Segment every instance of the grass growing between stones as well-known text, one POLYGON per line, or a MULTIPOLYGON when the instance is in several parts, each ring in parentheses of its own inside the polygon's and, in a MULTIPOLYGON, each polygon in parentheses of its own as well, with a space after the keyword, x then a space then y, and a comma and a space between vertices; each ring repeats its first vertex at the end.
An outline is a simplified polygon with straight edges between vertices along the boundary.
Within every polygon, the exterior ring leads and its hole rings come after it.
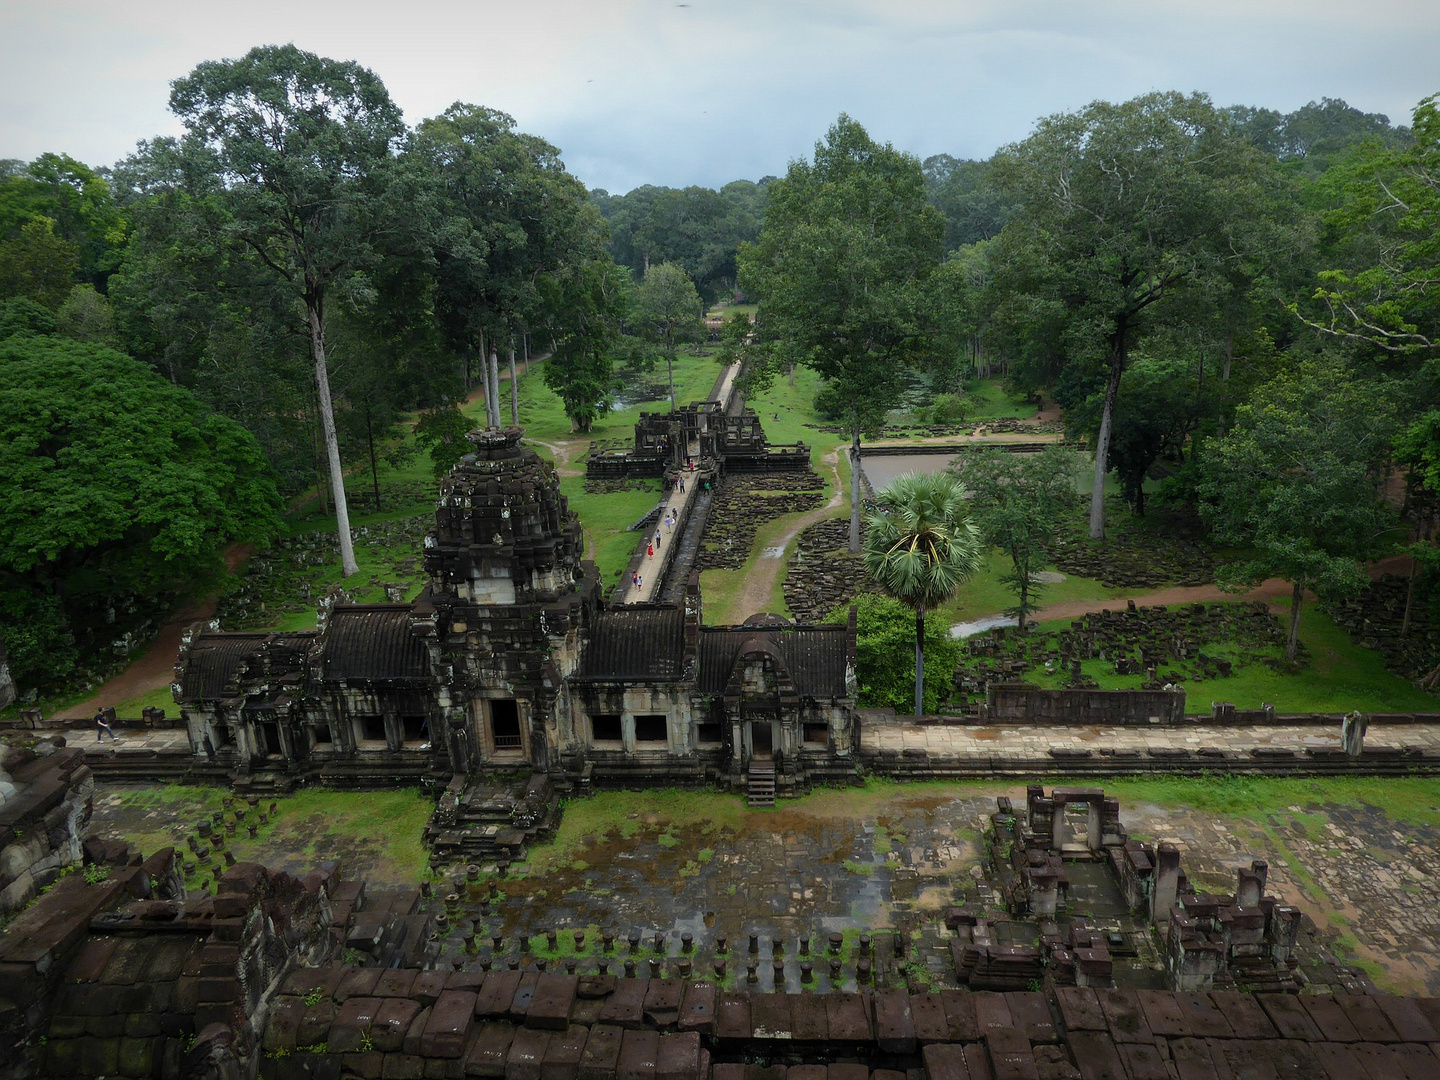
POLYGON ((1425 826, 1440 826, 1440 778, 1371 777, 1281 778, 1218 774, 1200 777, 1110 778, 1105 783, 1106 794, 1120 798, 1122 821, 1126 804, 1143 802, 1250 820, 1259 815, 1278 813, 1294 816, 1289 807, 1316 808, 1304 810, 1307 829, 1316 823, 1316 815, 1324 817, 1326 805, 1349 806, 1367 804, 1383 811, 1393 822, 1425 826))
MULTIPOLYGON (((252 841, 243 824, 225 844, 239 862, 252 861, 302 875, 323 861, 335 860, 346 877, 364 877, 379 885, 417 882, 426 866, 428 853, 421 834, 433 811, 433 800, 417 789, 352 792, 306 789, 275 799, 278 810, 252 841)), ((189 855, 186 838, 194 833, 196 822, 222 808, 229 789, 187 785, 116 785, 107 785, 98 793, 92 828, 96 835, 123 839, 146 855, 170 845, 189 855)), ((186 883, 195 889, 210 875, 197 870, 186 883)), ((267 811, 271 798, 261 798, 260 811, 267 811)), ((246 820, 253 820, 257 811, 250 810, 246 820)))
MULTIPOLYGON (((1293 674, 1262 663, 1266 659, 1279 660, 1279 647, 1236 654, 1224 642, 1202 643, 1207 653, 1236 662, 1232 676, 1185 683, 1188 713, 1208 713, 1211 701, 1231 701, 1241 708, 1257 708, 1269 702, 1281 713, 1310 713, 1440 711, 1440 696, 1422 691, 1385 669, 1383 655, 1358 644, 1314 603, 1306 603, 1301 610, 1300 639, 1308 651, 1309 664, 1293 674)), ((1081 669, 1105 689, 1139 688, 1145 680, 1143 675, 1116 675, 1109 660, 1087 660, 1081 669)), ((1048 673, 1038 666, 1025 679, 1040 686, 1057 687, 1064 684, 1064 672, 1048 673)), ((1272 601, 1271 610, 1282 625, 1288 625, 1289 601, 1272 601)), ((1036 624, 1041 633, 1070 629, 1071 619, 1036 624)))

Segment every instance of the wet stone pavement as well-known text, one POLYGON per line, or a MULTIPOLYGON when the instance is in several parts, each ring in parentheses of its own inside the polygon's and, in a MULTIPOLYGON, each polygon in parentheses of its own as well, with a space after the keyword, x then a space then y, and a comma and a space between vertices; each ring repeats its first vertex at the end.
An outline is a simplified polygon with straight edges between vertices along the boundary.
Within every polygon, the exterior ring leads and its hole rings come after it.
MULTIPOLYGON (((703 977, 735 989, 855 990, 861 960, 869 960, 871 986, 950 986, 957 982, 943 910, 957 904, 996 921, 999 944, 1036 944, 1034 923, 1010 921, 981 862, 981 836, 1001 794, 1023 803, 1024 787, 969 784, 820 794, 766 811, 734 810, 711 819, 684 812, 684 795, 676 796, 677 815, 649 810, 618 814, 603 835, 579 838, 561 853, 540 849, 531 864, 447 867, 429 886, 428 910, 446 917, 431 954, 435 964, 506 965, 543 961, 553 969, 623 974, 630 962, 636 975, 703 977)), ((1122 800, 1122 820, 1133 837, 1180 846, 1184 870, 1199 890, 1228 894, 1235 887, 1235 869, 1263 857, 1270 865, 1268 892, 1300 907, 1309 917, 1302 938, 1302 969, 1316 983, 1335 982, 1338 969, 1326 945, 1339 937, 1382 985, 1405 992, 1440 993, 1440 923, 1433 890, 1440 877, 1440 828, 1396 823, 1371 806, 1294 806, 1277 813, 1227 816, 1122 800)), ((1105 866, 1069 863, 1074 900, 1060 926, 1081 915, 1092 928, 1124 939, 1114 953, 1118 980, 1129 986, 1162 986, 1155 940, 1142 921, 1130 916, 1105 866)), ((301 871, 299 850, 308 842, 318 857, 336 859, 344 876, 368 878, 372 890, 416 886, 378 858, 373 837, 338 838, 316 817, 317 837, 305 837, 303 818, 275 835, 273 846, 235 847, 236 855, 301 871)), ((121 806, 102 789, 97 792, 94 827, 101 836, 136 831, 182 844, 184 829, 177 819, 174 841, 151 820, 121 806)), ((595 798, 620 800, 645 798, 604 792, 595 798)))

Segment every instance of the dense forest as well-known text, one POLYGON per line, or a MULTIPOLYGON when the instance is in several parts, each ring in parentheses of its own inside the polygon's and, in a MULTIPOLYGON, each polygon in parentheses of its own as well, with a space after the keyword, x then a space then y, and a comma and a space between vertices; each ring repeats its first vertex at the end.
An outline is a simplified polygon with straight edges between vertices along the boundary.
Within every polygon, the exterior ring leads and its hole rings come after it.
POLYGON ((170 102, 185 134, 142 142, 127 159, 101 167, 55 153, 0 164, 0 626, 21 689, 48 692, 78 680, 123 627, 213 579, 227 545, 273 540, 287 501, 311 489, 339 515, 342 556, 351 567, 343 474, 424 445, 442 470, 462 451, 460 402, 480 392, 492 423, 512 422, 499 371, 545 354, 544 376, 580 432, 608 409, 621 368, 650 367, 702 332, 702 305, 743 297, 761 304, 754 330, 726 327, 722 351, 745 351, 754 382, 799 362, 826 377, 826 408, 858 441, 882 423, 902 369, 921 372, 938 394, 960 399, 975 372, 1002 373, 1017 390, 1044 392, 1064 406, 1068 431, 1097 449, 1096 482, 1115 472, 1136 514, 1163 472, 1159 497, 1196 507, 1219 540, 1249 555, 1230 567, 1237 579, 1278 575, 1321 593, 1355 588, 1358 562, 1407 544, 1430 563, 1440 481, 1440 311, 1435 294, 1440 213, 1440 111, 1434 98, 1418 104, 1410 128, 1328 98, 1285 115, 1262 107, 1218 108, 1202 95, 1162 94, 1041 118, 1030 136, 983 161, 911 156, 875 140, 846 117, 787 176, 701 187, 590 191, 565 169, 560 150, 495 110, 463 102, 409 127, 372 71, 281 46, 202 65, 174 83, 170 102), (1405 500, 1381 499, 1382 475, 1404 480, 1405 500), (831 285, 842 277, 865 286, 842 296, 831 285))

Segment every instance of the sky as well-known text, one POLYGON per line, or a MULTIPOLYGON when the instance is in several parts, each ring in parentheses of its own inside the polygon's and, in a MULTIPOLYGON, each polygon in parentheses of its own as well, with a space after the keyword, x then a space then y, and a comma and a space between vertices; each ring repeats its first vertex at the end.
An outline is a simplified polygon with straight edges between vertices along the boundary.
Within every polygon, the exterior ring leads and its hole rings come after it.
POLYGON ((357 61, 378 73, 412 125, 460 100, 500 109, 560 149, 570 170, 589 186, 622 193, 642 184, 716 186, 732 180, 783 174, 788 160, 807 155, 842 111, 862 122, 873 137, 920 156, 988 157, 998 146, 1025 137, 1039 117, 1158 90, 1204 91, 1220 105, 1249 104, 1289 111, 1326 95, 1407 124, 1415 103, 1440 89, 1440 0, 646 0, 390 0, 251 0, 221 4, 204 0, 5 0, 0 5, 0 158, 29 159, 52 150, 98 166, 130 154, 138 140, 181 131, 168 109, 169 83, 205 60, 237 57, 255 45, 290 42, 320 55, 357 61))

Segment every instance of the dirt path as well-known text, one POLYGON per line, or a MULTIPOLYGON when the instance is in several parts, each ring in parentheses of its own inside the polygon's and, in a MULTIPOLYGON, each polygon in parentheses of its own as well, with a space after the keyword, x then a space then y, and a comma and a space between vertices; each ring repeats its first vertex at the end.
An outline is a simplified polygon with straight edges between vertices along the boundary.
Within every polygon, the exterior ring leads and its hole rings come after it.
POLYGON ((791 540, 807 527, 826 518, 846 500, 837 464, 842 447, 836 447, 822 457, 822 463, 828 467, 835 484, 834 493, 823 507, 796 516, 781 535, 768 542, 757 557, 740 573, 746 574, 745 587, 732 602, 729 618, 720 621, 737 622, 764 611, 770 606, 770 599, 786 566, 786 551, 791 540))
MULTIPOLYGON (((186 628, 196 622, 210 619, 215 613, 218 595, 212 595, 174 613, 144 652, 122 672, 105 682, 90 697, 55 713, 57 719, 89 719, 101 707, 114 706, 139 695, 169 686, 174 679, 174 670, 182 635, 186 628)), ((234 573, 254 552, 254 545, 232 545, 224 554, 227 572, 234 573)))
MULTIPOLYGON (((1120 599, 1069 601, 1043 606, 1030 617, 1035 621, 1073 618, 1107 609, 1115 610, 1132 601, 1138 606, 1170 605, 1220 601, 1262 601, 1267 603, 1279 599, 1288 599, 1293 591, 1290 583, 1278 578, 1269 578, 1254 588, 1242 593, 1226 592, 1214 585, 1194 586, 1174 586, 1138 596, 1120 599)), ((1367 565, 1367 573, 1373 580, 1388 574, 1408 573, 1409 556, 1398 555, 1367 565)), ((1305 592, 1305 603, 1314 602, 1313 594, 1305 592)))

